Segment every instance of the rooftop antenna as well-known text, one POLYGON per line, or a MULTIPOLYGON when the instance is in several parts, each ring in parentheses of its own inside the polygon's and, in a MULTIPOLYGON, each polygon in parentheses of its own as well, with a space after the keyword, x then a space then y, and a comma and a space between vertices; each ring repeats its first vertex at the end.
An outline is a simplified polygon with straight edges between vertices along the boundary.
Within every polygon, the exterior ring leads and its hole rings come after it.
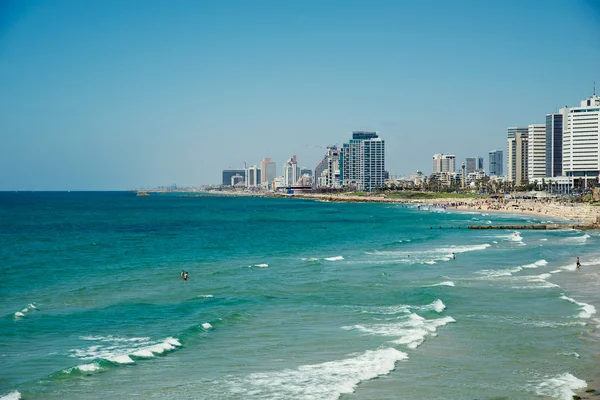
POLYGON ((596 87, 595 82, 594 80, 593 91, 593 96, 597 95, 596 94, 596 87))

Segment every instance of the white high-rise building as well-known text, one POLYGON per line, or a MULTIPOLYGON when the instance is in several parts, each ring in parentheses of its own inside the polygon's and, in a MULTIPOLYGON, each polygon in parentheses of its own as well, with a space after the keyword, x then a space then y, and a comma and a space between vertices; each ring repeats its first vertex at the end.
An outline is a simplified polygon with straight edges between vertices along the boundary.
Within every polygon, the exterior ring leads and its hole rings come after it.
POLYGON ((260 178, 261 180, 261 170, 255 165, 253 165, 246 170, 246 187, 251 188, 256 187, 261 184, 260 178))
POLYGON ((523 185, 527 183, 528 163, 528 127, 508 127, 507 160, 507 178, 518 186, 523 185))
POLYGON ((566 117, 566 121, 563 119, 563 174, 573 179, 577 183, 587 186, 592 182, 597 182, 600 174, 600 97, 594 93, 590 98, 582 101, 580 107, 569 108, 566 117))
POLYGON ((321 162, 317 166, 314 171, 313 185, 317 187, 337 188, 340 187, 340 150, 335 146, 331 146, 327 148, 327 153, 321 162))
POLYGON ((546 177, 546 124, 533 124, 528 126, 528 160, 527 164, 528 172, 527 174, 529 182, 540 181, 546 177))
POLYGON ((443 172, 456 172, 456 159, 455 155, 434 154, 433 158, 432 167, 432 171, 435 175, 443 172))
POLYGON ((355 186, 358 191, 372 191, 382 187, 384 183, 385 151, 385 142, 374 132, 366 132, 360 131, 352 133, 352 138, 348 143, 344 143, 340 155, 340 163, 341 165, 340 178, 344 186, 355 186))
POLYGON ((284 184, 287 188, 297 183, 300 178, 300 168, 297 163, 296 155, 294 155, 284 163, 283 168, 283 172, 284 184))

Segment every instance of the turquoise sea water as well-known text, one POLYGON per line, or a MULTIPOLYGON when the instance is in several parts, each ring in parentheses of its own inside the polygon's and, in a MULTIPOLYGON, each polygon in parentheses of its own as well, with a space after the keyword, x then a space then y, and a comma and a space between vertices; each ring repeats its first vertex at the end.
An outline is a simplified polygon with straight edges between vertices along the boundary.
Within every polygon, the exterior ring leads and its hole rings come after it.
POLYGON ((467 230, 468 224, 539 223, 549 219, 503 214, 465 213, 391 204, 328 203, 304 200, 214 196, 192 197, 161 196, 137 197, 131 193, 0 193, 0 399, 525 399, 570 399, 573 391, 598 374, 599 335, 596 307, 600 306, 600 237, 597 231, 539 231, 467 230), (575 256, 581 256, 582 270, 575 270, 575 256), (182 268, 190 273, 187 283, 180 278, 182 268))

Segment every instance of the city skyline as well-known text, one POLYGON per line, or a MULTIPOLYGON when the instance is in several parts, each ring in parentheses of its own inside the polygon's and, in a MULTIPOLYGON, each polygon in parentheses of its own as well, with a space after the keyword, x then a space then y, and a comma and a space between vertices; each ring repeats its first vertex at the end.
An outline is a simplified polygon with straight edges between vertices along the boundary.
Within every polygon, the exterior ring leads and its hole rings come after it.
POLYGON ((460 159, 486 155, 491 149, 506 149, 506 127, 545 123, 546 116, 566 106, 573 107, 591 94, 594 81, 599 82, 598 70, 588 66, 600 65, 600 8, 592 1, 564 1, 431 3, 393 2, 245 2, 239 1, 166 3, 152 0, 143 4, 109 1, 8 2, 0 11, 2 62, 0 69, 1 104, 0 190, 120 190, 176 183, 186 186, 221 183, 221 170, 257 164, 269 157, 279 167, 292 155, 297 155, 300 166, 314 169, 323 158, 325 146, 343 142, 351 131, 376 131, 386 140, 386 170, 395 176, 408 176, 416 170, 429 172, 432 154, 446 150, 460 159), (561 49, 561 57, 547 58, 556 49, 561 49))

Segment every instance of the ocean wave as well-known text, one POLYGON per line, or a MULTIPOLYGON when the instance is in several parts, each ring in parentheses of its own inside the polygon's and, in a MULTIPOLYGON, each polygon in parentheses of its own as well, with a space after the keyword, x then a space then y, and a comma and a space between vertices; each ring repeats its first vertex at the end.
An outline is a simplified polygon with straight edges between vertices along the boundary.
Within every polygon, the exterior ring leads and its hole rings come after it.
POLYGON ((535 387, 536 394, 543 396, 548 396, 560 400, 571 400, 575 394, 574 390, 580 390, 587 387, 587 383, 583 380, 577 378, 569 373, 564 373, 564 374, 549 378, 546 379, 535 387))
POLYGON ((74 367, 63 370, 64 373, 70 374, 77 371, 78 372, 86 373, 98 371, 102 369, 102 367, 97 363, 87 363, 89 364, 84 364, 78 365, 74 367))
POLYGON ((330 257, 324 258, 325 260, 330 261, 337 261, 344 260, 344 257, 342 256, 333 256, 335 257, 330 257))
POLYGON ((0 396, 0 400, 20 400, 21 398, 21 393, 17 391, 13 391, 13 392, 7 394, 1 397, 0 396))
POLYGON ((345 326, 341 329, 348 330, 356 330, 371 335, 397 337, 391 342, 395 344, 406 345, 409 349, 414 349, 423 343, 427 336, 435 336, 438 327, 446 325, 456 321, 451 317, 446 317, 434 319, 426 319, 413 312, 398 322, 379 324, 359 324, 352 326, 345 326))
POLYGON ((581 236, 574 236, 566 238, 564 238, 560 241, 563 243, 569 244, 582 245, 586 243, 587 241, 591 236, 587 233, 581 236))
POLYGON ((491 279, 511 276, 515 273, 523 270, 523 268, 519 266, 515 267, 509 268, 504 269, 492 270, 485 269, 485 270, 476 271, 475 273, 479 275, 483 275, 482 279, 491 279))
POLYGON ((232 378, 227 381, 233 394, 246 398, 282 398, 305 399, 337 399, 343 394, 353 393, 358 384, 388 374, 395 369, 396 362, 409 358, 407 354, 393 348, 369 350, 355 357, 340 360, 308 365, 303 365, 295 369, 262 373, 254 373, 240 379, 232 378))
POLYGON ((26 316, 24 315, 32 310, 38 310, 34 303, 30 303, 27 307, 24 308, 19 311, 16 312, 12 315, 16 318, 21 318, 26 316))
MULTIPOLYGON (((459 254, 474 251, 482 251, 492 246, 488 243, 473 245, 457 245, 445 246, 428 250, 410 250, 395 251, 391 250, 387 251, 375 251, 365 252, 365 254, 383 258, 386 258, 382 263, 396 262, 404 264, 427 264, 432 265, 442 261, 448 261, 452 260, 452 253, 459 254)), ((381 261, 366 260, 368 261, 360 260, 361 263, 377 264, 381 261)))
POLYGON ((82 349, 75 349, 71 350, 69 356, 83 360, 105 360, 115 364, 132 364, 136 361, 131 357, 140 358, 150 358, 173 350, 181 345, 178 339, 170 337, 159 341, 153 341, 146 337, 125 338, 110 336, 84 336, 79 339, 97 342, 93 345, 82 349))
POLYGON ((592 318, 590 317, 596 313, 596 308, 592 305, 585 303, 579 302, 575 300, 564 295, 561 295, 560 298, 568 301, 579 306, 581 311, 578 315, 578 318, 587 319, 592 318))
POLYGON ((263 268, 267 268, 269 265, 266 263, 263 263, 259 264, 249 265, 248 268, 256 267, 263 268))
POLYGON ((539 260, 531 264, 522 265, 522 268, 537 268, 541 266, 545 266, 549 263, 545 260, 539 260))
POLYGON ((527 285, 523 286, 513 286, 513 288, 520 289, 535 289, 554 288, 561 287, 558 285, 547 281, 548 277, 549 278, 553 275, 549 273, 543 273, 545 274, 514 277, 512 279, 522 280, 526 281, 527 285))
POLYGON ((454 282, 450 281, 445 281, 436 284, 430 285, 430 287, 443 286, 448 286, 453 287, 455 286, 454 282))

